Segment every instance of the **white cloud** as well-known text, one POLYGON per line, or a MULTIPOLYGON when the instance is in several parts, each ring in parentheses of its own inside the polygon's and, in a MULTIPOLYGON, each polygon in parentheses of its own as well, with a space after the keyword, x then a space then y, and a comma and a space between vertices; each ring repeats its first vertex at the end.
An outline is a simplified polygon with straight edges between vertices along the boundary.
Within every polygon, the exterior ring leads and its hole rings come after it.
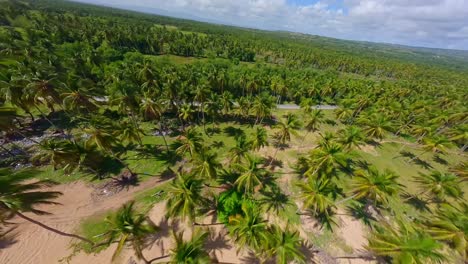
MULTIPOLYGON (((139 0, 96 0, 103 4, 142 10, 146 8, 155 8, 206 19, 214 20, 230 24, 264 29, 287 30, 342 38, 435 47, 449 48, 468 49, 468 0, 343 0, 341 7, 332 6, 337 0, 320 0, 308 5, 291 4, 284 0, 139 0)), ((89 2, 94 0, 80 0, 89 2)))

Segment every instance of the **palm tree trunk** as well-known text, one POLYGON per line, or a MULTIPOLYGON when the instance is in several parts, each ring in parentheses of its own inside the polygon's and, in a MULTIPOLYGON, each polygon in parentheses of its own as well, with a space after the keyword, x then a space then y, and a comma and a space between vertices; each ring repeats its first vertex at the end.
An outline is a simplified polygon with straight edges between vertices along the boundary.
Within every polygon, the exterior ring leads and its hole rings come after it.
POLYGON ((212 226, 219 225, 223 225, 226 223, 211 223, 207 224, 194 222, 193 225, 196 226, 212 226))
POLYGON ((21 218, 22 218, 27 221, 37 225, 47 230, 62 236, 64 236, 78 239, 82 241, 86 242, 90 244, 95 244, 92 241, 84 237, 74 234, 67 233, 56 229, 46 225, 27 216, 19 212, 15 212, 15 214, 21 218))
POLYGON ((148 260, 147 264, 148 263, 151 263, 158 260, 170 257, 170 255, 164 255, 159 257, 158 257, 148 260))
POLYGON ((335 205, 337 205, 343 203, 347 201, 355 198, 358 194, 355 194, 351 196, 343 199, 335 203, 335 205))
POLYGON ((269 164, 269 166, 271 166, 273 162, 276 158, 276 156, 279 150, 279 146, 278 148, 276 148, 275 152, 269 164))

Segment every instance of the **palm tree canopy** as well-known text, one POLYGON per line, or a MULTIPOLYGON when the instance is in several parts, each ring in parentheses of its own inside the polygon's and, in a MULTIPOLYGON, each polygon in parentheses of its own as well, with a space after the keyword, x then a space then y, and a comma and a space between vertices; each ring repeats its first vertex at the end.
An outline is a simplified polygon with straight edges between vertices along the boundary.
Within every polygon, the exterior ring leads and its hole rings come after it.
POLYGON ((242 205, 242 215, 238 215, 230 218, 228 226, 229 233, 233 238, 234 242, 239 246, 239 250, 248 247, 255 250, 263 249, 266 244, 267 244, 268 240, 267 224, 260 215, 260 211, 254 203, 248 201, 244 201, 242 205))
POLYGON ((175 179, 171 184, 167 191, 168 197, 166 204, 166 212, 169 217, 180 217, 183 221, 188 219, 193 221, 195 219, 196 213, 197 208, 203 204, 204 200, 202 193, 203 186, 202 185, 202 180, 196 179, 193 175, 187 174, 178 174, 175 179))
POLYGON ((465 203, 461 203, 459 208, 455 206, 444 204, 440 207, 435 218, 433 217, 427 217, 426 224, 428 228, 428 232, 433 238, 437 240, 449 242, 449 245, 453 248, 465 259, 468 254, 468 205, 465 203))
POLYGON ((385 227, 374 231, 369 238, 369 242, 366 248, 378 256, 392 257, 393 263, 410 264, 421 264, 433 262, 437 263, 441 263, 446 259, 441 252, 441 245, 434 240, 429 235, 417 230, 396 230, 389 227, 385 227))
POLYGON ((388 204, 389 198, 398 194, 402 190, 402 186, 398 183, 397 179, 400 178, 394 173, 392 171, 386 170, 381 174, 375 166, 371 166, 366 170, 357 170, 353 179, 352 186, 352 191, 354 194, 356 199, 366 198, 376 203, 388 204))
POLYGON ((204 244, 209 234, 210 233, 197 231, 193 233, 191 238, 188 242, 183 240, 183 232, 179 233, 172 233, 175 241, 175 247, 172 249, 170 254, 171 256, 169 263, 174 264, 208 264, 212 262, 208 253, 204 248, 204 244))
POLYGON ((461 198, 462 194, 462 190, 460 184, 460 179, 456 175, 449 173, 443 173, 438 171, 434 171, 429 174, 424 174, 420 173, 419 176, 415 176, 415 182, 419 183, 422 191, 426 193, 429 192, 433 196, 441 200, 445 200, 447 196, 456 199, 461 198))
POLYGON ((289 224, 284 230, 277 225, 273 225, 269 230, 270 234, 269 244, 270 252, 268 252, 276 258, 276 263, 280 264, 295 263, 306 263, 306 258, 300 249, 303 242, 299 235, 298 231, 291 231, 289 224))
POLYGON ((113 260, 120 254, 126 243, 131 243, 139 259, 143 258, 141 252, 144 245, 144 239, 158 230, 157 226, 153 224, 145 214, 137 213, 134 207, 134 202, 130 202, 125 204, 114 214, 106 218, 106 222, 108 223, 108 229, 105 240, 110 244, 111 243, 117 242, 118 244, 113 256, 113 260))

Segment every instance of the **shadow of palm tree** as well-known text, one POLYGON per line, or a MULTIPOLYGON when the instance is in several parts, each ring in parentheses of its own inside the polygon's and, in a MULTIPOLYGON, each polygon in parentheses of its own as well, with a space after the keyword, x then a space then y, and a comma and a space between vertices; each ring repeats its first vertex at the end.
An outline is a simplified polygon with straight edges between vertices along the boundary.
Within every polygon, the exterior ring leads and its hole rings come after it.
POLYGON ((282 160, 274 158, 275 157, 269 156, 267 158, 263 159, 262 163, 264 168, 269 167, 271 170, 275 170, 277 168, 283 168, 284 164, 282 160))
POLYGON ((414 160, 413 158, 413 163, 425 169, 430 170, 428 169, 433 169, 433 166, 427 162, 419 158, 415 158, 414 160))
POLYGON ((159 152, 156 156, 158 160, 163 161, 164 161, 166 165, 174 165, 178 162, 182 160, 182 157, 173 150, 168 150, 170 151, 165 151, 159 152))
POLYGON ((364 160, 357 160, 353 162, 355 163, 354 164, 358 167, 362 169, 367 170, 371 165, 372 164, 364 160))
POLYGON ((210 127, 208 128, 207 129, 207 133, 213 135, 213 134, 217 134, 221 133, 221 129, 217 127, 210 127))
POLYGON ((412 159, 416 157, 416 155, 411 152, 407 151, 401 151, 398 153, 402 156, 401 157, 412 159))
POLYGON ((410 205, 416 209, 416 210, 421 211, 430 212, 429 203, 419 197, 411 195, 412 194, 403 194, 402 197, 404 200, 404 202, 410 205))
POLYGON ((13 232, 16 228, 17 227, 13 227, 5 231, 0 230, 0 250, 3 249, 7 248, 16 243, 18 241, 14 238, 17 236, 17 233, 13 233, 13 232))
POLYGON ((209 231, 210 235, 206 242, 205 243, 205 249, 210 252, 214 254, 218 252, 218 254, 221 254, 221 250, 226 249, 228 250, 232 248, 232 245, 230 245, 229 241, 225 233, 221 232, 217 233, 212 230, 209 231))
POLYGON ((260 261, 256 255, 251 251, 249 251, 247 255, 241 258, 240 259, 241 263, 250 264, 260 264, 260 261))
POLYGON ((349 206, 345 209, 349 212, 352 217, 363 222, 366 226, 372 227, 373 225, 377 220, 377 219, 367 212, 365 204, 358 202, 354 202, 349 206))
POLYGON ((236 137, 245 136, 245 133, 243 129, 232 127, 234 126, 229 126, 225 128, 224 127, 223 132, 226 134, 231 137, 236 137))
POLYGON ((224 147, 225 145, 223 141, 213 141, 213 143, 211 145, 213 148, 220 149, 224 147))
POLYGON ((307 241, 303 241, 300 248, 301 253, 304 255, 307 264, 308 263, 315 263, 314 258, 314 257, 319 251, 311 244, 307 241))
POLYGON ((446 165, 445 166, 449 164, 447 160, 443 159, 440 155, 435 155, 433 159, 436 162, 442 165, 446 165))

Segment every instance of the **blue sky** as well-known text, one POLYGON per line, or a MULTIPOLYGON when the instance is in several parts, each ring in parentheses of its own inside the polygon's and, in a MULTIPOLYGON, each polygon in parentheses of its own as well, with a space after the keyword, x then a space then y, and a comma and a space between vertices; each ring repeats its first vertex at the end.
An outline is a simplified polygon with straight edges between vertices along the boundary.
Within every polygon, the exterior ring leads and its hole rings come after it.
POLYGON ((142 11, 240 26, 272 30, 284 30, 347 39, 400 44, 416 46, 456 49, 468 49, 468 0, 169 0, 78 0, 80 1, 142 11))

